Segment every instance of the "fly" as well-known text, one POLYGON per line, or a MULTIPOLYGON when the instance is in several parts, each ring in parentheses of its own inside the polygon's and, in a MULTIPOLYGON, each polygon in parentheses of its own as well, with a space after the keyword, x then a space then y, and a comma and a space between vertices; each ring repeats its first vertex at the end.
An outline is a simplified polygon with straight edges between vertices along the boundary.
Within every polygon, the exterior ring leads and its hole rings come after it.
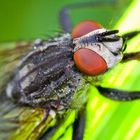
MULTIPOLYGON (((101 75, 105 73, 110 69, 112 69, 115 65, 121 61, 132 60, 138 57, 139 57, 140 52, 135 53, 135 58, 132 55, 123 53, 126 43, 125 39, 128 38, 131 33, 123 36, 117 36, 118 30, 110 30, 106 29, 101 26, 96 26, 97 23, 93 21, 85 21, 79 25, 84 24, 86 28, 82 30, 88 29, 88 25, 91 24, 97 29, 93 30, 93 29, 88 33, 84 33, 82 36, 74 38, 71 34, 68 33, 64 34, 60 37, 47 41, 45 40, 35 41, 32 46, 33 49, 26 55, 21 59, 19 64, 14 73, 13 79, 9 83, 6 89, 6 93, 9 98, 16 104, 25 106, 29 106, 35 108, 41 108, 45 110, 45 115, 40 123, 37 128, 39 128, 46 120, 50 115, 53 119, 57 114, 64 112, 63 113, 70 109, 81 108, 86 101, 85 86, 91 83, 91 81, 86 81, 85 77, 87 76, 92 77, 101 75), (81 97, 85 99, 81 99, 81 97)), ((102 95, 115 100, 132 100, 140 98, 139 92, 129 92, 97 86, 102 95)), ((78 24, 75 28, 79 28, 78 24)))
MULTIPOLYGON (((140 31, 136 31, 120 36, 118 34, 119 30, 110 30, 103 27, 100 23, 90 20, 84 21, 77 25, 70 34, 68 30, 72 28, 66 26, 71 24, 65 24, 65 21, 71 22, 68 18, 65 13, 67 9, 63 9, 60 14, 61 23, 63 23, 64 27, 65 33, 58 37, 53 38, 55 39, 43 40, 39 39, 28 46, 33 46, 20 60, 11 77, 9 82, 6 87, 6 98, 18 106, 27 106, 30 108, 40 109, 44 110, 44 116, 31 135, 33 135, 29 138, 34 138, 34 134, 37 134, 38 131, 43 130, 41 125, 45 124, 46 120, 50 123, 53 119, 58 118, 63 114, 70 110, 77 109, 77 112, 81 112, 83 105, 86 104, 87 99, 86 94, 88 85, 94 83, 88 79, 90 78, 92 79, 106 73, 120 62, 126 62, 130 60, 139 60, 140 56, 140 52, 130 53, 124 53, 128 40, 140 33, 140 31)), ((101 86, 96 86, 102 95, 111 99, 121 101, 126 101, 138 99, 140 98, 140 92, 128 92, 120 90, 110 88, 106 88, 101 86)), ((80 125, 75 125, 75 130, 80 130, 80 125)), ((48 135, 54 130, 47 129, 48 135)), ((85 122, 83 123, 82 132, 84 131, 85 122)), ((81 140, 83 136, 83 132, 80 136, 81 140)), ((81 116, 78 113, 77 113, 79 119, 81 116)), ((56 127, 51 128, 56 130, 56 127)), ((79 139, 79 136, 75 138, 79 139)), ((74 137, 77 135, 75 133, 74 137)), ((39 135, 37 138, 41 136, 39 135)))

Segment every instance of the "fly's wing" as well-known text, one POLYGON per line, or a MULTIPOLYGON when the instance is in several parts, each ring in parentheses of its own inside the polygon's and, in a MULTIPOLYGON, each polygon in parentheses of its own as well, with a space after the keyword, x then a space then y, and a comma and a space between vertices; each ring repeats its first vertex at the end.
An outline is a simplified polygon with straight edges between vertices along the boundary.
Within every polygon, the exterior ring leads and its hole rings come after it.
POLYGON ((14 69, 16 66, 19 60, 19 58, 31 48, 30 45, 32 43, 20 42, 18 43, 1 43, 0 46, 0 89, 2 89, 2 85, 3 86, 5 82, 6 84, 5 80, 9 80, 10 77, 14 70, 14 69))
POLYGON ((41 121, 43 114, 43 110, 35 110, 30 108, 24 107, 20 107, 15 105, 10 101, 8 101, 8 99, 3 97, 3 100, 1 97, 0 110, 0 139, 2 140, 9 139, 13 139, 17 140, 22 139, 20 140, 31 139, 36 139, 43 133, 42 128, 43 130, 45 126, 44 124, 39 128, 37 127, 39 122, 41 122, 41 121))
MULTIPOLYGON (((0 44, 0 138, 1 140, 10 139, 18 140, 27 139, 33 139, 31 138, 37 139, 37 137, 42 133, 41 129, 44 129, 45 125, 44 123, 38 130, 37 127, 38 123, 41 121, 43 114, 43 110, 39 109, 34 109, 36 110, 26 107, 21 107, 15 104, 10 100, 6 97, 6 94, 5 89, 8 82, 9 82, 13 72, 18 62, 20 57, 22 56, 31 49, 31 43, 27 43, 22 42, 18 43, 8 43, 0 44), (38 132, 35 131, 40 131, 38 132)), ((45 122, 48 123, 49 120, 45 122)))

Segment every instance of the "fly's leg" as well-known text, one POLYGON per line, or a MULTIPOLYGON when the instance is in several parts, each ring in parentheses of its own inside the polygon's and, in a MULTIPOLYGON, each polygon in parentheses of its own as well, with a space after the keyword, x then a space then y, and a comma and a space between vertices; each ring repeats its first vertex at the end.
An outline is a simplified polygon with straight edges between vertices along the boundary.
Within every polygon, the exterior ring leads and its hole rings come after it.
POLYGON ((75 120, 73 124, 73 131, 72 140, 83 140, 84 133, 86 122, 86 113, 85 108, 83 108, 79 111, 78 116, 75 120))
MULTIPOLYGON (((140 51, 136 52, 130 53, 124 53, 124 54, 123 58, 121 62, 126 62, 132 60, 140 60, 140 51)), ((123 35, 122 36, 123 39, 125 46, 123 50, 124 51, 126 49, 127 45, 125 43, 126 42, 130 40, 139 34, 140 34, 140 31, 132 31, 134 32, 130 32, 123 35)))
POLYGON ((47 140, 56 139, 60 139, 63 137, 65 130, 66 132, 68 128, 71 127, 73 122, 71 122, 68 124, 64 123, 67 121, 67 117, 68 117, 70 116, 66 116, 64 119, 61 115, 61 118, 59 118, 57 123, 55 123, 57 124, 51 127, 49 127, 49 128, 40 138, 40 140, 47 140), (56 135, 54 134, 58 133, 56 132, 60 130, 60 129, 62 129, 62 132, 60 131, 60 133, 56 135))
POLYGON ((140 91, 132 91, 132 92, 120 90, 112 88, 107 88, 99 86, 97 86, 97 88, 101 95, 102 95, 113 100, 122 101, 130 101, 138 99, 140 99, 140 91))
POLYGON ((44 132, 43 131, 46 126, 46 123, 50 123, 53 119, 55 116, 54 110, 53 112, 49 107, 48 109, 44 109, 44 115, 42 119, 39 123, 33 130, 31 134, 29 135, 27 139, 34 139, 34 137, 38 137, 38 139, 41 135, 40 132, 44 132))
POLYGON ((50 140, 52 135, 56 132, 59 127, 60 126, 56 125, 52 127, 51 127, 41 136, 39 140, 50 140))
POLYGON ((69 33, 71 32, 73 27, 70 17, 70 11, 76 9, 86 8, 101 7, 105 7, 112 6, 110 7, 116 6, 117 1, 115 0, 114 1, 106 2, 99 1, 93 2, 88 2, 78 3, 70 4, 66 6, 61 10, 59 14, 59 18, 60 24, 62 28, 64 31, 69 33))
POLYGON ((132 60, 140 60, 140 50, 139 52, 129 53, 124 53, 123 59, 122 62, 126 62, 132 60))
POLYGON ((122 36, 122 37, 124 40, 125 41, 129 40, 133 38, 139 34, 140 32, 140 31, 134 31, 127 33, 123 35, 122 36))
MULTIPOLYGON (((129 101, 133 100, 140 99, 140 91, 132 91, 132 92, 120 90, 112 88, 104 88, 106 87, 97 86, 98 91, 99 89, 100 94, 104 96, 113 100, 122 101, 129 101)), ((132 60, 140 60, 140 51, 136 52, 130 53, 124 53, 124 54, 123 58, 121 62, 126 62, 132 60)), ((124 45, 126 40, 127 41, 133 38, 140 33, 140 31, 134 31, 123 35, 122 37, 124 40, 124 45)), ((124 51, 126 48, 125 46, 124 51)))
MULTIPOLYGON (((78 114, 75 120, 66 126, 65 127, 65 131, 71 127, 73 127, 72 140, 83 140, 85 125, 86 121, 86 117, 85 112, 83 107, 78 113, 78 114)), ((45 139, 51 140, 51 139, 55 133, 56 132, 59 130, 60 127, 60 130, 62 126, 63 128, 64 120, 60 119, 61 120, 57 123, 58 124, 50 128, 41 136, 40 140, 44 140, 45 139)), ((64 134, 62 133, 61 135, 57 137, 57 139, 61 139, 62 138, 64 134)), ((67 121, 66 119, 65 121, 67 121)))

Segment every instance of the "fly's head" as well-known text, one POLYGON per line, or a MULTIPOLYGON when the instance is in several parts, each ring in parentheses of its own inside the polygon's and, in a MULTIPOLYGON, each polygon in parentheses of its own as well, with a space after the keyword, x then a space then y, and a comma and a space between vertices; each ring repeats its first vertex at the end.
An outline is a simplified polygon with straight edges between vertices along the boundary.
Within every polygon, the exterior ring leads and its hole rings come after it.
POLYGON ((108 30, 104 28, 98 27, 98 29, 96 29, 88 33, 87 33, 80 37, 78 37, 73 40, 73 44, 75 45, 74 50, 74 61, 78 69, 85 74, 93 76, 93 75, 97 75, 105 73, 108 69, 110 69, 114 66, 120 61, 122 60, 123 54, 124 43, 123 38, 115 34, 118 33, 118 30, 108 30))

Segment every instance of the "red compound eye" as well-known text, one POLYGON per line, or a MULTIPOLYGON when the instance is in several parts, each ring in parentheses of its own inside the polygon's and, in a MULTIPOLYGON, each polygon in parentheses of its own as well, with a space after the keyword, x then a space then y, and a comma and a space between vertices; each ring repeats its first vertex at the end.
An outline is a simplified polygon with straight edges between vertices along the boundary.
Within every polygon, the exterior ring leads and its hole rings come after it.
POLYGON ((94 21, 88 20, 86 21, 84 21, 80 23, 74 28, 72 32, 72 36, 73 38, 77 38, 82 36, 94 30, 102 28, 102 25, 94 21))
MULTIPOLYGON (((103 57, 99 55, 95 52, 89 49, 85 48, 80 48, 82 49, 78 49, 74 54, 74 61, 78 69, 82 72, 88 75, 98 75, 105 72, 107 70, 107 66, 106 62, 103 58, 103 57)), ((77 38, 82 36, 94 30, 102 28, 102 26, 98 23, 94 21, 85 21, 83 22, 82 22, 75 27, 72 32, 72 36, 73 38, 77 38)))
POLYGON ((74 53, 74 60, 76 65, 79 69, 82 72, 88 75, 98 75, 105 72, 107 69, 107 65, 104 59, 99 55, 95 52, 89 49, 85 48, 82 48, 80 49, 74 53))

